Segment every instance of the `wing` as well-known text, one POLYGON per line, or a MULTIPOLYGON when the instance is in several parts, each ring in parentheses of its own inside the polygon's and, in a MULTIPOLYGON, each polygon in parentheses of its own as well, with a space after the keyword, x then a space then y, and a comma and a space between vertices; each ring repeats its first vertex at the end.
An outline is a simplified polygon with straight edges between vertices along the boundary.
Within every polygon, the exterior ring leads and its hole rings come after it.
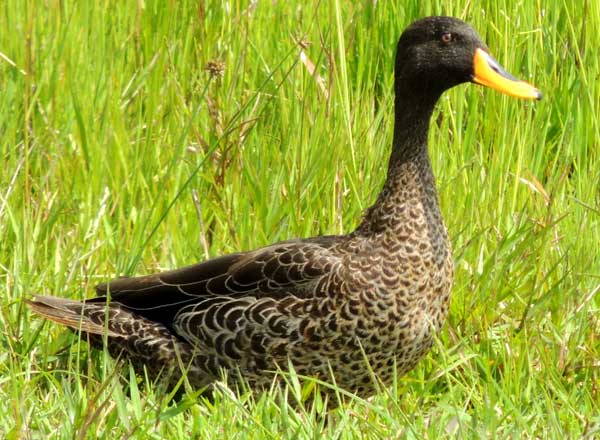
POLYGON ((230 299, 243 298, 248 296, 278 298, 293 296, 301 298, 311 294, 314 283, 331 271, 333 266, 339 263, 340 257, 332 255, 331 248, 340 241, 338 236, 325 236, 311 239, 286 241, 253 251, 228 255, 176 270, 141 277, 117 279, 96 287, 97 293, 102 296, 87 301, 96 302, 106 302, 106 296, 145 317, 171 326, 174 316, 185 307, 200 303, 210 303, 211 299, 221 302, 225 298, 230 299))

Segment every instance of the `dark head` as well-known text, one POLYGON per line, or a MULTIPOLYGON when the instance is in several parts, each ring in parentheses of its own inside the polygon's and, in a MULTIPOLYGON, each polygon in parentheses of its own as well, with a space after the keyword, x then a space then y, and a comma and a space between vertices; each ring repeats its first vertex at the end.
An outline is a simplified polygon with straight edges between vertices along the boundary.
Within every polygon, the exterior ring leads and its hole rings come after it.
POLYGON ((451 17, 427 17, 411 24, 404 32, 398 41, 396 60, 396 93, 399 98, 413 96, 423 99, 427 96, 436 101, 445 90, 465 82, 473 82, 493 88, 512 96, 530 99, 541 99, 541 93, 534 87, 509 75, 489 53, 487 47, 473 28, 461 20, 451 17))

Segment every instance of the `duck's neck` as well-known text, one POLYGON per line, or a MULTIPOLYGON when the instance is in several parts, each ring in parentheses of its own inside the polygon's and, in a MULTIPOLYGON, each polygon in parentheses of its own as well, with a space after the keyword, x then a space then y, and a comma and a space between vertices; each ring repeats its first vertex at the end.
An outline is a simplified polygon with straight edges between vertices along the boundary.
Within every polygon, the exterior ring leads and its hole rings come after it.
POLYGON ((427 142, 430 118, 439 95, 435 96, 422 95, 418 97, 397 89, 395 107, 395 121, 393 145, 389 162, 387 179, 377 201, 367 212, 357 232, 369 235, 387 233, 403 235, 407 226, 414 222, 431 226, 433 233, 445 235, 445 231, 440 214, 435 183, 428 155, 427 142))
POLYGON ((395 107, 395 118, 394 133, 392 149, 389 165, 390 172, 397 166, 405 162, 414 160, 421 157, 427 157, 427 141, 431 116, 436 102, 437 102, 437 96, 432 97, 425 95, 420 97, 407 93, 401 89, 396 92, 395 107))

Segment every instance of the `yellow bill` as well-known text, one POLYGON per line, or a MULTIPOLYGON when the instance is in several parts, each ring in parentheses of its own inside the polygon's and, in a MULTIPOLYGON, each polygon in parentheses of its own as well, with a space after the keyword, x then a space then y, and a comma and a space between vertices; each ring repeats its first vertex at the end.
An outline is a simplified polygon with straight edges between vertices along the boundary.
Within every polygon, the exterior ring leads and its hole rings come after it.
POLYGON ((511 96, 519 98, 540 100, 542 96, 541 92, 531 84, 517 79, 504 70, 496 60, 489 54, 482 49, 476 49, 473 62, 474 68, 474 73, 473 82, 488 87, 492 88, 511 96))

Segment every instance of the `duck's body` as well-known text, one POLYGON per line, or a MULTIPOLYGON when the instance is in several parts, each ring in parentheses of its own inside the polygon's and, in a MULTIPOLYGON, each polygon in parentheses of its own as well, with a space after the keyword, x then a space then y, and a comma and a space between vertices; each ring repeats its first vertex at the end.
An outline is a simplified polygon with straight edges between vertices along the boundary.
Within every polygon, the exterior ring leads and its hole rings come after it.
MULTIPOLYGON (((478 49, 485 48, 471 27, 456 19, 433 16, 415 23, 400 38, 396 63, 396 123, 387 181, 375 204, 367 212, 360 226, 352 234, 288 241, 245 253, 233 254, 174 271, 144 277, 119 279, 97 287, 99 297, 83 302, 41 296, 29 304, 34 311, 87 334, 99 346, 105 337, 111 355, 124 355, 140 368, 144 366, 153 374, 167 371, 177 380, 183 370, 194 387, 207 387, 225 372, 233 385, 241 378, 257 390, 272 384, 272 372, 293 365, 298 374, 329 379, 332 372, 339 387, 367 396, 375 386, 371 372, 387 384, 395 371, 401 375, 413 368, 431 347, 433 339, 446 319, 454 271, 449 241, 442 219, 427 150, 428 123, 436 101, 446 88, 470 80, 480 83, 473 59, 478 49), (450 47, 445 35, 455 35, 455 47, 450 47)), ((536 90, 519 82, 521 97, 539 98, 536 90)))

